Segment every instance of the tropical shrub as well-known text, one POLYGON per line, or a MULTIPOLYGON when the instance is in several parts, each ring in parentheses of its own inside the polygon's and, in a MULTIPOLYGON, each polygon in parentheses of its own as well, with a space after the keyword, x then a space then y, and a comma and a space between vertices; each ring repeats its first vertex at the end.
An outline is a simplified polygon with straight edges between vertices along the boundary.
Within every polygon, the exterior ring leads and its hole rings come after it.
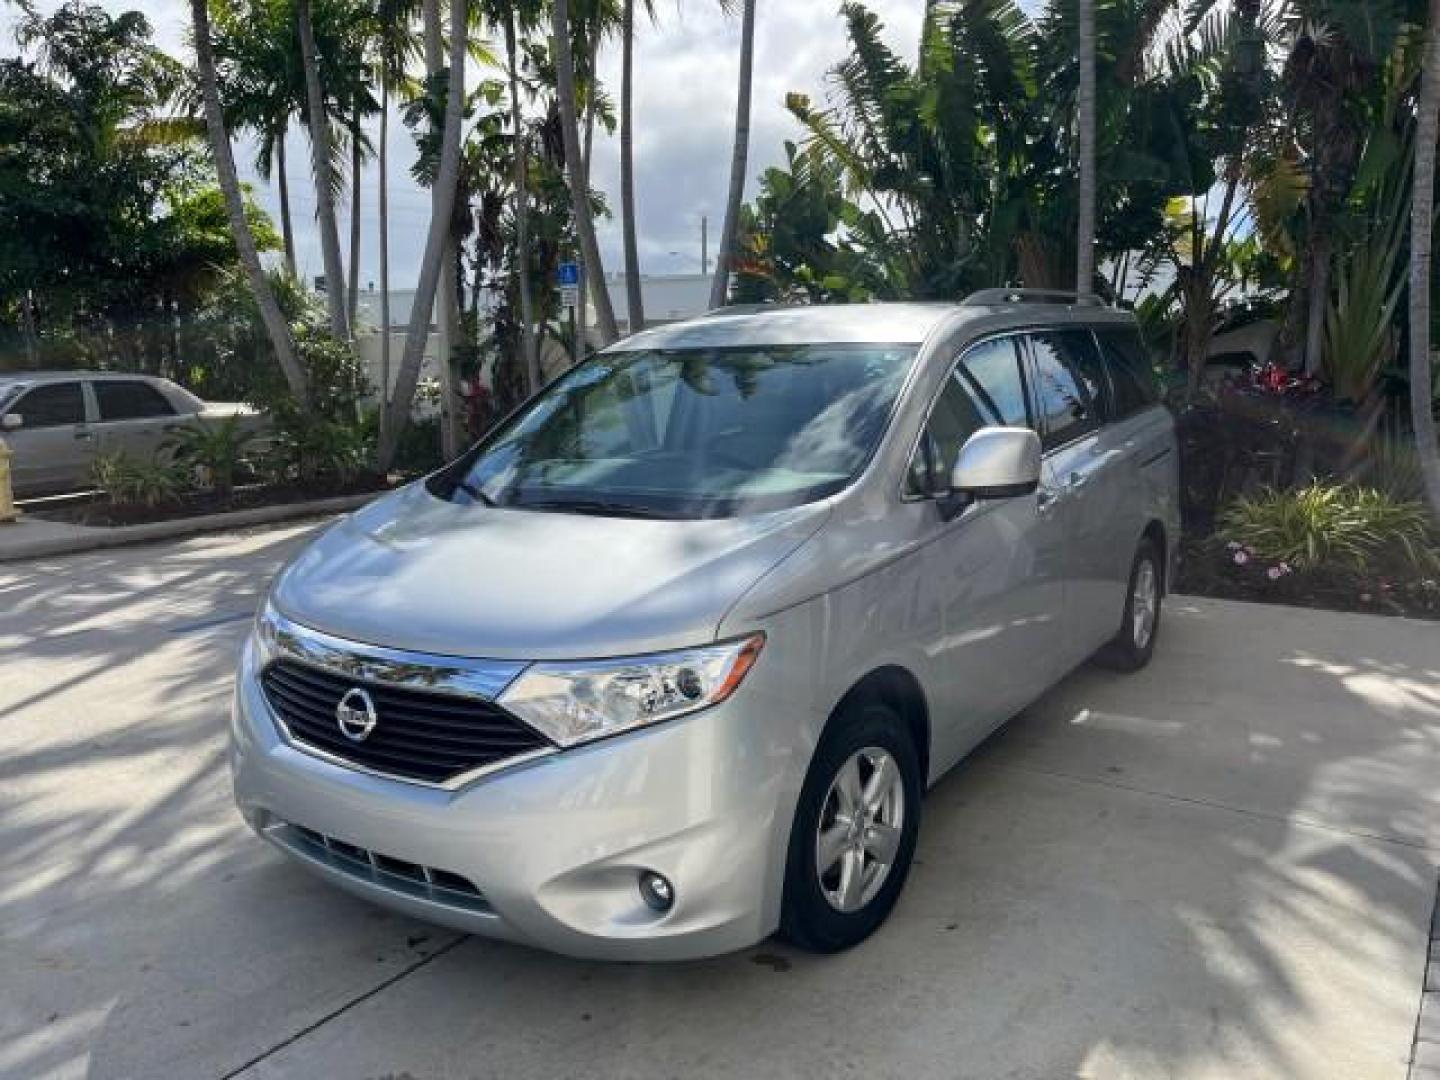
POLYGON ((174 431, 161 448, 176 466, 203 474, 203 482, 221 495, 228 495, 233 489, 237 473, 246 462, 246 454, 254 439, 253 434, 243 426, 243 417, 232 415, 217 423, 187 425, 174 431))
POLYGON ((95 486, 103 492, 112 506, 141 505, 152 508, 177 498, 187 489, 182 469, 168 461, 157 458, 146 461, 134 458, 122 451, 98 454, 92 465, 91 478, 95 486))
POLYGON ((1285 574, 1326 568, 1344 570, 1362 574, 1399 565, 1419 570, 1436 568, 1440 557, 1424 503, 1398 500, 1376 489, 1351 485, 1316 483, 1298 490, 1266 490, 1257 495, 1237 498, 1221 515, 1219 533, 1230 543, 1233 560, 1240 564, 1256 558, 1283 568, 1285 574))

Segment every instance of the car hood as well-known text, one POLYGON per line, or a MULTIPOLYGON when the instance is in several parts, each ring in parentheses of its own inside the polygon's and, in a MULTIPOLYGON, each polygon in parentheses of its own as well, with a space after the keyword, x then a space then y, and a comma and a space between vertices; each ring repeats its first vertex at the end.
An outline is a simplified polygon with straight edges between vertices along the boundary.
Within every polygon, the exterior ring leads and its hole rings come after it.
POLYGON ((724 614, 758 579, 816 533, 830 511, 824 503, 755 516, 691 521, 645 520, 456 505, 435 497, 419 482, 383 498, 333 526, 300 552, 277 578, 271 601, 290 619, 338 637, 412 651, 501 659, 560 659, 626 655, 712 641, 724 614))

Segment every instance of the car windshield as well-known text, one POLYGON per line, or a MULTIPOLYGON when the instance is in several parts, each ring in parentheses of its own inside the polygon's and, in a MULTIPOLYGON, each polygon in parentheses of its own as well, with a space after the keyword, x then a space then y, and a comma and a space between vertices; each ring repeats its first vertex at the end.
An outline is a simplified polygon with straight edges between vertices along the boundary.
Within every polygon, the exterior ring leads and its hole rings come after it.
POLYGON ((850 483, 871 457, 887 425, 894 401, 918 349, 913 346, 833 344, 609 352, 595 357, 560 378, 500 429, 437 478, 436 493, 462 503, 621 516, 692 518, 725 516, 783 508, 826 497, 850 483))

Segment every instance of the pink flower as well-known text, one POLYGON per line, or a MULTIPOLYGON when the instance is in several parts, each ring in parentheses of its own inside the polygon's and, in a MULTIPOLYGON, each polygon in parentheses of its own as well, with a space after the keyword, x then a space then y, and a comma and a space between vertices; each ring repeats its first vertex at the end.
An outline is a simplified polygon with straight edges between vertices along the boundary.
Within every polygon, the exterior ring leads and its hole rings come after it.
POLYGON ((1287 563, 1282 561, 1278 564, 1277 569, 1279 569, 1282 575, 1287 575, 1293 572, 1291 567, 1287 563))
POLYGON ((1267 577, 1272 581, 1276 581, 1285 575, 1283 570, 1278 566, 1270 568, 1267 572, 1267 577))
POLYGON ((1245 565, 1249 560, 1249 554, 1242 548, 1234 551, 1233 560, 1236 565, 1245 565))

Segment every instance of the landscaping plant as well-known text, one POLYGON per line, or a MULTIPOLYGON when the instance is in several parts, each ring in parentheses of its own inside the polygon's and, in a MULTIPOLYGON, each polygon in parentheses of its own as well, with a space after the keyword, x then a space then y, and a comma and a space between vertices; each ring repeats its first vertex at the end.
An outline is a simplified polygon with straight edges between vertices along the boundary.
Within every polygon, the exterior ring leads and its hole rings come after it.
POLYGON ((1218 534, 1230 543, 1233 561, 1241 564, 1256 558, 1284 569, 1282 573, 1337 569, 1362 575, 1399 568, 1422 572, 1440 567, 1440 557, 1424 505, 1415 501, 1400 501, 1377 489, 1351 485, 1316 483, 1297 490, 1267 490, 1257 495, 1237 498, 1222 514, 1218 534))
POLYGON ((176 429, 161 447, 175 465, 193 474, 197 471, 203 473, 204 483, 222 497, 228 497, 233 490, 237 473, 246 463, 246 454, 254 439, 253 434, 242 426, 242 417, 236 413, 214 424, 192 424, 176 429))
POLYGON ((122 451, 98 454, 92 465, 92 481, 113 507, 141 505, 151 509, 180 497, 186 490, 185 478, 181 469, 169 461, 156 458, 147 461, 134 458, 122 451))

